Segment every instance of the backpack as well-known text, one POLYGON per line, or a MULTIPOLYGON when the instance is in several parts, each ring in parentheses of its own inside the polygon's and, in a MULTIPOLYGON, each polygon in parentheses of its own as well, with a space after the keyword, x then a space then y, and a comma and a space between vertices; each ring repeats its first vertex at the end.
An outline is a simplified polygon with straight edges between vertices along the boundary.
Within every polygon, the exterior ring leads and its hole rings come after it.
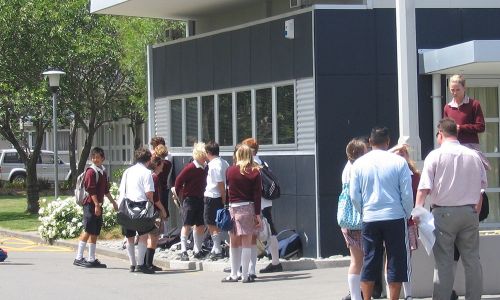
POLYGON ((230 231, 233 227, 233 221, 228 208, 217 209, 216 219, 215 222, 217 227, 223 231, 230 231))
POLYGON ((284 230, 277 234, 279 253, 279 258, 289 259, 294 257, 298 257, 302 256, 302 245, 301 241, 300 236, 296 231, 292 229, 287 229, 289 230, 284 230))
POLYGON ((280 188, 279 183, 277 177, 276 177, 268 166, 266 162, 262 161, 262 167, 260 170, 262 181, 262 197, 268 200, 272 200, 276 199, 280 197, 280 188))
POLYGON ((75 191, 75 201, 78 205, 83 206, 85 200, 88 195, 88 193, 85 189, 84 183, 85 175, 88 169, 90 168, 94 169, 96 176, 96 184, 99 178, 99 173, 95 168, 91 167, 87 167, 77 178, 76 182, 75 191))
POLYGON ((8 251, 2 250, 4 249, 0 248, 0 262, 2 262, 8 257, 7 252, 8 251))

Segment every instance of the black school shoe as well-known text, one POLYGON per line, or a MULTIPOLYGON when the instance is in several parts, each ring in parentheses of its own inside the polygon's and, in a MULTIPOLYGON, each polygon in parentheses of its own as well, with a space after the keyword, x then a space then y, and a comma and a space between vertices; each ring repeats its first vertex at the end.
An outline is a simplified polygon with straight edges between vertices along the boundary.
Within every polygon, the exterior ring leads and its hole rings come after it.
POLYGON ((281 263, 280 263, 276 265, 271 264, 273 263, 269 263, 265 268, 260 270, 259 272, 262 273, 266 273, 279 272, 283 271, 283 268, 281 263))
POLYGON ((450 295, 450 300, 457 300, 458 298, 458 296, 455 290, 452 290, 451 297, 450 295))
POLYGON ((107 266, 106 264, 102 264, 98 259, 93 260, 95 261, 89 262, 87 261, 84 267, 91 268, 107 268, 107 266))
POLYGON ((82 259, 75 259, 73 263, 73 265, 77 266, 84 267, 87 262, 84 258, 80 258, 82 259))
POLYGON ((206 255, 203 251, 200 251, 196 253, 192 256, 195 258, 199 260, 204 259, 206 255))
MULTIPOLYGON (((208 257, 210 260, 215 261, 219 259, 223 259, 224 257, 225 256, 221 253, 210 253, 208 257)), ((230 273, 230 268, 229 271, 230 273)))
POLYGON ((145 274, 155 274, 155 271, 152 266, 139 265, 136 267, 136 271, 141 272, 145 274))
POLYGON ((189 257, 187 253, 188 252, 182 252, 180 255, 180 260, 183 261, 189 261, 189 257))

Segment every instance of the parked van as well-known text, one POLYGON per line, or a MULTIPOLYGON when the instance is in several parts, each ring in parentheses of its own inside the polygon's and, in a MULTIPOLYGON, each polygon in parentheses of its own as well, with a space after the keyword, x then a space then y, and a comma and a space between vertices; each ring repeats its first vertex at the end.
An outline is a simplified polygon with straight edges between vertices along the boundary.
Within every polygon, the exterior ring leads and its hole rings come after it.
MULTIPOLYGON (((17 181, 25 181, 26 177, 26 170, 24 165, 19 156, 18 152, 14 149, 4 149, 0 151, 0 181, 6 181, 10 182, 17 181)), ((37 175, 38 179, 44 179, 51 182, 55 181, 54 153, 51 151, 42 150, 37 165, 37 175)), ((69 163, 66 163, 59 159, 58 173, 59 181, 64 181, 69 179, 71 175, 69 163)))

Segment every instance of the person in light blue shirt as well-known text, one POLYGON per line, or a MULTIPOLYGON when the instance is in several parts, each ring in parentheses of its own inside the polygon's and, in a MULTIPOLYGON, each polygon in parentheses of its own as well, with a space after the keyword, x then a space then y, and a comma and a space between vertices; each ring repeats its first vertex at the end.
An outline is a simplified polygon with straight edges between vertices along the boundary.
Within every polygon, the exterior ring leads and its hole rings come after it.
POLYGON ((373 150, 356 160, 352 167, 350 183, 350 195, 354 206, 362 214, 362 240, 364 252, 363 267, 361 277, 361 286, 364 299, 371 299, 374 283, 380 271, 384 245, 387 252, 387 280, 389 284, 390 299, 399 299, 402 282, 406 282, 411 268, 407 254, 408 242, 406 230, 406 221, 410 217, 413 206, 413 198, 411 180, 411 172, 404 158, 387 151, 390 142, 389 131, 386 127, 376 127, 372 129, 369 141, 373 150))

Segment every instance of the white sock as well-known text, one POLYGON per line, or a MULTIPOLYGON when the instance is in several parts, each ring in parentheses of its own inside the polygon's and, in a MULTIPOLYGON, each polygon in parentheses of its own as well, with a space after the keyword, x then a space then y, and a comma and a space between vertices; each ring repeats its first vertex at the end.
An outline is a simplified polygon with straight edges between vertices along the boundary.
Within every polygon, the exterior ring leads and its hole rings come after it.
POLYGON ((168 226, 168 221, 163 221, 163 227, 164 225, 163 230, 164 228, 163 232, 163 236, 164 235, 166 236, 168 233, 168 228, 167 224, 168 226))
POLYGON ((181 235, 181 252, 186 252, 187 250, 187 236, 183 235, 181 235))
POLYGON ((270 250, 272 259, 272 263, 273 265, 277 265, 280 263, 279 260, 279 255, 278 242, 277 237, 273 235, 273 236, 270 237, 268 242, 271 244, 269 246, 270 250))
POLYGON ((216 233, 212 235, 213 247, 211 251, 213 253, 217 254, 221 253, 222 249, 221 248, 221 239, 220 235, 216 233))
POLYGON ((89 254, 88 252, 89 258, 88 256, 88 261, 91 262, 95 261, 96 244, 89 243, 88 246, 89 254))
POLYGON ((138 265, 144 265, 145 260, 145 256, 147 249, 147 248, 146 244, 139 241, 139 242, 137 245, 137 250, 138 248, 137 255, 137 259, 138 265))
POLYGON ((79 260, 83 258, 84 251, 86 246, 86 242, 83 241, 79 241, 77 250, 76 259, 79 260))
POLYGON ((251 258, 251 248, 247 248, 243 247, 241 253, 241 258, 242 274, 242 278, 244 279, 248 278, 248 274, 249 265, 251 258))
POLYGON ((231 276, 234 280, 238 277, 238 273, 241 263, 242 252, 242 248, 240 247, 230 247, 230 252, 231 272, 231 276))
POLYGON ((354 300, 362 300, 361 294, 360 281, 361 276, 358 274, 348 274, 348 282, 349 288, 351 295, 351 299, 354 300))
POLYGON ((257 250, 256 245, 253 245, 251 248, 251 257, 249 267, 249 274, 251 274, 255 275, 256 273, 257 252, 257 250))
POLYGON ((404 292, 405 298, 410 297, 412 297, 412 285, 411 280, 412 279, 408 278, 408 282, 402 282, 402 284, 404 292))
POLYGON ((201 251, 202 247, 203 238, 204 234, 198 234, 197 232, 193 232, 193 236, 194 242, 193 249, 195 253, 197 253, 201 251))
POLYGON ((130 263, 131 266, 135 266, 137 265, 136 261, 135 250, 135 244, 133 243, 128 243, 127 241, 126 248, 127 250, 130 263))

